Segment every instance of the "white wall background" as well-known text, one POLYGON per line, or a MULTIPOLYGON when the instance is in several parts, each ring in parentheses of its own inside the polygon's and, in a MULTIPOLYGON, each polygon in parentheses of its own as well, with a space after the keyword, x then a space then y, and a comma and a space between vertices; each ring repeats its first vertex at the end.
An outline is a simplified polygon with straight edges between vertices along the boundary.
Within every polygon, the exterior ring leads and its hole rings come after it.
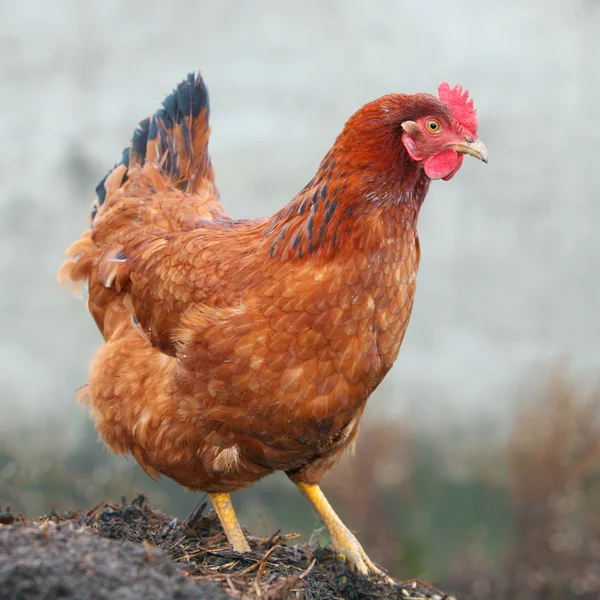
POLYGON ((65 248, 83 229, 97 180, 117 161, 138 120, 151 113, 189 70, 202 69, 211 94, 213 135, 211 148, 223 201, 232 216, 251 217, 274 212, 308 181, 348 116, 364 103, 389 91, 435 92, 440 81, 461 82, 472 91, 480 117, 480 135, 490 151, 489 166, 469 159, 454 181, 434 183, 421 215, 422 264, 413 318, 397 364, 367 412, 387 411, 422 424, 460 425, 505 423, 515 400, 526 401, 523 383, 544 379, 557 360, 567 357, 580 381, 595 382, 600 361, 600 281, 597 264, 600 257, 600 188, 597 163, 600 158, 600 2, 593 0, 419 1, 232 1, 31 1, 1 0, 0 13, 0 432, 26 424, 47 435, 51 423, 81 423, 82 409, 72 403, 74 389, 85 382, 88 361, 100 338, 83 306, 55 285, 55 274, 65 248))

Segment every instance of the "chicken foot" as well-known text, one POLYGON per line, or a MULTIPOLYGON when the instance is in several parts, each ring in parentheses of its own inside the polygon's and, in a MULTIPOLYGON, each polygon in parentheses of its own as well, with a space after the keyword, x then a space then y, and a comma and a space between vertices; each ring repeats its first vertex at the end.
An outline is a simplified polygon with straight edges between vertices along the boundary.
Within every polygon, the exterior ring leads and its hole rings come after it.
POLYGON ((302 483, 296 483, 299 491, 306 496, 329 531, 331 538, 332 548, 339 554, 362 575, 376 575, 381 577, 389 583, 395 583, 394 580, 374 565, 356 538, 340 519, 331 506, 318 485, 302 483))
POLYGON ((230 497, 229 493, 211 493, 209 495, 215 511, 223 527, 225 533, 230 544, 235 552, 242 553, 250 552, 250 548, 239 523, 236 516, 230 497))

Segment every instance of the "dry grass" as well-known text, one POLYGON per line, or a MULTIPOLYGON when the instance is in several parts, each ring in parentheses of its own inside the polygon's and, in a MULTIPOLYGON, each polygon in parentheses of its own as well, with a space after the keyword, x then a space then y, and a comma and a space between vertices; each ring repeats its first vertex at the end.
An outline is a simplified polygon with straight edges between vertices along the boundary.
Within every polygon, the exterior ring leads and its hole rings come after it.
POLYGON ((563 372, 557 372, 539 396, 518 412, 507 450, 508 495, 515 534, 513 541, 500 565, 494 565, 475 542, 455 561, 450 578, 445 580, 461 597, 482 600, 597 600, 600 596, 600 421, 600 388, 585 395, 563 372))
POLYGON ((563 373, 558 373, 551 381, 544 396, 530 408, 522 410, 518 417, 508 450, 509 490, 517 537, 509 564, 509 591, 529 589, 531 593, 520 596, 526 598, 548 597, 553 598, 598 598, 600 594, 600 521, 598 513, 600 494, 600 389, 583 396, 563 373))
MULTIPOLYGON (((475 536, 464 548, 450 559, 442 584, 463 598, 521 600, 590 600, 600 598, 600 388, 586 393, 562 371, 557 371, 537 397, 529 398, 518 412, 506 447, 501 451, 493 469, 504 476, 514 537, 501 558, 492 561, 483 542, 475 536)), ((346 458, 325 482, 336 501, 347 524, 356 531, 368 552, 381 564, 397 573, 403 571, 403 550, 394 527, 394 504, 399 500, 414 499, 413 478, 420 467, 415 457, 414 441, 409 430, 397 424, 376 423, 367 426, 361 433, 355 454, 346 458)), ((485 486, 486 477, 478 467, 478 456, 468 460, 473 480, 485 486)))

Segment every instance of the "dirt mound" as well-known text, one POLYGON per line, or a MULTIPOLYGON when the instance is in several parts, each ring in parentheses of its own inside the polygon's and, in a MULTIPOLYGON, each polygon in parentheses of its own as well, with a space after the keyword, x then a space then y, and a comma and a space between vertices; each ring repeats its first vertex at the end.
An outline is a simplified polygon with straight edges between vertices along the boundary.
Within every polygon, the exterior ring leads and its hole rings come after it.
POLYGON ((130 503, 99 505, 86 513, 52 514, 34 523, 14 518, 9 512, 2 513, 0 529, 0 600, 25 600, 58 598, 83 600, 101 599, 132 600, 136 598, 221 600, 225 598, 275 600, 294 598, 327 600, 396 599, 450 599, 446 595, 419 582, 401 582, 391 585, 360 576, 351 570, 329 550, 289 544, 295 535, 282 536, 278 534, 266 539, 248 537, 252 552, 244 556, 230 550, 217 518, 212 512, 207 513, 205 502, 184 522, 151 509, 144 496, 139 496, 130 503))

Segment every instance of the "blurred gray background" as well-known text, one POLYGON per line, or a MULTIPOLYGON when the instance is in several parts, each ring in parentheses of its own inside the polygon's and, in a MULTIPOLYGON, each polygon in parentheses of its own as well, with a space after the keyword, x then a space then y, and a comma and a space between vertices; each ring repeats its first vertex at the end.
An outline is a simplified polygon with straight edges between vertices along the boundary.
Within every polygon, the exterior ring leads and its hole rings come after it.
POLYGON ((347 118, 364 103, 388 92, 435 92, 440 81, 460 82, 472 92, 480 119, 480 136, 490 151, 489 166, 468 159, 455 180, 434 183, 420 216, 422 258, 415 310, 398 362, 370 404, 366 415, 392 415, 420 426, 502 431, 516 403, 527 402, 532 387, 545 380, 556 362, 567 358, 579 382, 594 383, 600 361, 600 283, 595 266, 600 249, 597 227, 600 217, 598 98, 600 90, 600 3, 594 0, 398 1, 208 2, 36 0, 25 3, 2 0, 0 22, 0 435, 11 440, 14 452, 47 442, 60 449, 75 443, 87 415, 73 402, 74 390, 86 381, 87 364, 101 338, 82 304, 59 289, 54 280, 64 250, 83 230, 96 183, 119 158, 138 121, 156 109, 166 94, 191 70, 201 69, 210 90, 213 132, 211 150, 224 205, 233 217, 252 217, 273 213, 307 183, 347 118))

